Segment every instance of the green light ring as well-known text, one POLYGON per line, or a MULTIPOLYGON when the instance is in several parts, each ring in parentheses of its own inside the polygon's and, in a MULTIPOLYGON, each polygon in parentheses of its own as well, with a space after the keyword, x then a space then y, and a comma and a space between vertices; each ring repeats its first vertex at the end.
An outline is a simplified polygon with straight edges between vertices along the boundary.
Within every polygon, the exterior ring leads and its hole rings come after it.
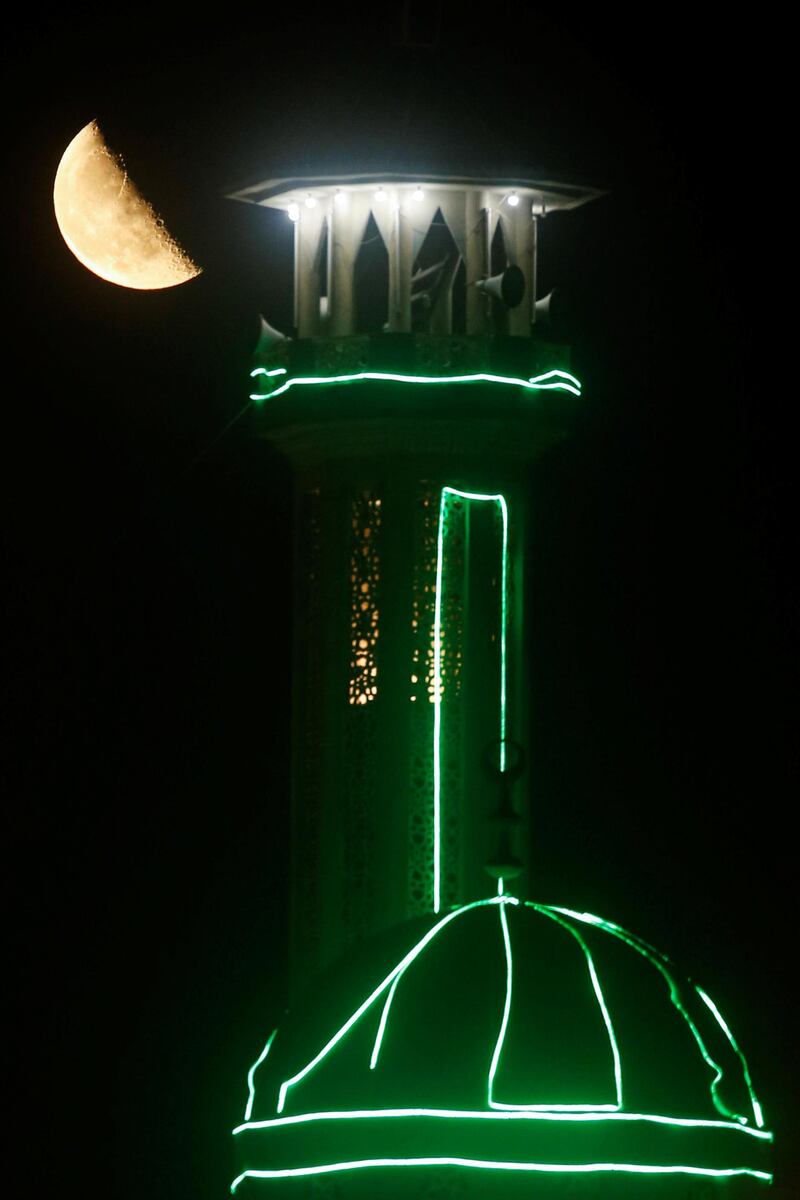
POLYGON ((754 1118, 759 1129, 763 1128, 764 1122, 763 1111, 754 1089, 747 1062, 730 1029, 719 1010, 710 997, 699 985, 695 984, 695 988, 701 998, 710 1010, 726 1036, 730 1044, 740 1061, 753 1108, 754 1118))
MULTIPOLYGON (((345 384, 366 381, 375 381, 430 385, 443 384, 465 384, 481 382, 519 387, 534 392, 552 390, 566 391, 580 398, 582 385, 576 377, 557 368, 539 375, 525 379, 485 373, 448 376, 425 376, 375 371, 366 371, 333 376, 292 377, 270 392, 251 394, 250 399, 259 403, 277 397, 295 386, 312 386, 345 384)), ((264 368, 257 368, 250 373, 252 378, 261 375, 270 377, 287 373, 281 368, 269 371, 264 368)))
POLYGON ((244 1121, 249 1122, 252 1114, 252 1110, 255 1098, 255 1087, 254 1078, 256 1070, 260 1067, 267 1057, 277 1033, 277 1028, 270 1035, 260 1055, 250 1068, 247 1075, 248 1087, 248 1100, 246 1105, 244 1121))
POLYGON ((721 1178, 749 1176, 771 1184, 773 1177, 770 1173, 746 1167, 724 1168, 708 1168, 685 1165, 671 1165, 667 1166, 621 1163, 559 1164, 549 1163, 507 1162, 453 1157, 423 1157, 419 1158, 375 1158, 325 1164, 315 1166, 272 1170, 248 1169, 238 1176, 231 1185, 232 1194, 246 1178, 277 1179, 297 1178, 377 1167, 449 1166, 500 1171, 515 1171, 560 1174, 618 1173, 652 1175, 688 1175, 721 1178))
POLYGON ((273 1129, 321 1121, 419 1118, 441 1120, 508 1121, 533 1121, 578 1123, 619 1122, 649 1123, 681 1128, 721 1129, 771 1143, 775 1139, 771 1132, 743 1125, 739 1122, 700 1118, 674 1117, 661 1114, 647 1114, 627 1112, 558 1112, 550 1110, 461 1110, 430 1108, 389 1108, 383 1109, 335 1110, 284 1116, 243 1123, 233 1129, 233 1136, 252 1130, 273 1129))
POLYGON ((383 994, 438 934, 450 922, 468 911, 488 905, 519 902, 511 897, 492 897, 464 905, 442 917, 403 958, 311 1060, 296 1074, 283 1082, 280 1086, 277 1109, 278 1114, 282 1113, 289 1090, 309 1074, 347 1034, 378 997, 383 994))
POLYGON ((508 573, 508 507, 504 496, 498 493, 490 494, 469 492, 445 485, 440 494, 434 617, 434 682, 433 763, 433 909, 436 914, 441 910, 441 858, 442 832, 441 809, 441 730, 442 722, 441 625, 443 584, 445 516, 448 497, 452 496, 471 502, 489 502, 499 505, 503 528, 501 559, 500 699, 500 769, 505 771, 507 715, 507 599, 508 573))
POLYGON ((719 1089, 724 1073, 720 1065, 712 1058, 698 1029, 682 1002, 678 985, 670 970, 671 960, 637 936, 610 922, 591 914, 583 914, 557 906, 541 906, 598 928, 624 942, 655 966, 667 983, 671 1002, 684 1019, 694 1038, 703 1059, 714 1075, 710 1085, 711 1098, 718 1112, 738 1122, 746 1123, 747 1118, 729 1108, 719 1094, 719 1089))

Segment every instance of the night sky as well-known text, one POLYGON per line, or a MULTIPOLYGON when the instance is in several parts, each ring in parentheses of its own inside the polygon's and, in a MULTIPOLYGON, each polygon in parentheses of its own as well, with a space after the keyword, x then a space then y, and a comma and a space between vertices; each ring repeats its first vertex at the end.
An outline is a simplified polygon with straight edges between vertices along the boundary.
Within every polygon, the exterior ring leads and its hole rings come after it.
POLYGON ((543 281, 568 295, 574 369, 584 382, 586 418, 580 432, 532 471, 534 861, 537 899, 602 913, 662 946, 717 997, 745 1050, 790 1177, 797 1181, 792 1114, 798 1066, 791 970, 797 885, 794 768, 794 468, 791 300, 781 301, 789 227, 785 30, 764 24, 705 26, 688 5, 613 16, 602 6, 558 18, 500 3, 469 19, 454 3, 413 12, 412 36, 434 48, 402 45, 399 4, 330 13, 229 6, 213 21, 190 14, 110 16, 99 8, 23 25, 8 46, 6 355, 2 476, 5 583, 3 764, 9 984, 15 1001, 4 1035, 15 1062, 12 1163, 23 1195, 97 1194, 150 1200, 223 1197, 232 1174, 229 1131, 245 1104, 245 1073, 280 1013, 285 945, 291 602, 289 470, 255 437, 245 408, 258 311, 282 328, 290 321, 288 221, 223 197, 286 166, 531 172, 608 188, 609 195, 574 214, 549 218, 542 233, 543 281), (128 292, 92 276, 67 252, 52 215, 52 181, 65 144, 93 117, 204 275, 167 293, 128 292))

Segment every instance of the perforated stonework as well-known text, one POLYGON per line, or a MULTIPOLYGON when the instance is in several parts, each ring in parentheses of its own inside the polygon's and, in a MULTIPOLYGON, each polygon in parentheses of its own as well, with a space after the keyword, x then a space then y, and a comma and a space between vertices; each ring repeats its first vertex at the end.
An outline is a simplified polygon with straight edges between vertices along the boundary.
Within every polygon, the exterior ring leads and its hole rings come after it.
POLYGON ((377 649, 379 634, 378 592, 380 577, 378 544, 381 522, 381 499, 361 495, 351 503, 350 591, 350 674, 348 698, 351 705, 365 705, 373 701, 378 693, 377 649))
POLYGON ((374 869, 375 827, 378 785, 376 734, 377 715, 374 710, 380 687, 379 645, 380 629, 380 560, 381 498, 361 493, 352 500, 350 508, 349 596, 350 662, 345 729, 344 860, 343 921, 346 945, 357 943, 369 935, 375 896, 374 869))

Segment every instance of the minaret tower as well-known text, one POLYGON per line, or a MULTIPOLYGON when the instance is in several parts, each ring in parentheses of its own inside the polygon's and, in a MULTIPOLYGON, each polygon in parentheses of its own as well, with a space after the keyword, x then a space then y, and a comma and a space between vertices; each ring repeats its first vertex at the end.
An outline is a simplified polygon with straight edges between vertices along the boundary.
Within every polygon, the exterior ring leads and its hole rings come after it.
POLYGON ((693 1196, 711 1184, 759 1190, 768 1180, 769 1133, 742 1053, 715 1002, 647 942, 598 917, 540 903, 530 865, 525 567, 527 480, 537 455, 566 434, 582 399, 567 347, 549 337, 549 298, 536 301, 537 246, 549 213, 575 208, 599 194, 593 189, 535 179, 386 174, 270 178, 233 197, 277 209, 295 224, 294 328, 283 335, 264 320, 251 379, 259 432, 279 447, 294 467, 296 536, 290 1012, 250 1069, 243 1123, 236 1129, 237 1190, 249 1194, 403 1196, 427 1187, 431 1195, 666 1196, 665 1177, 693 1196))

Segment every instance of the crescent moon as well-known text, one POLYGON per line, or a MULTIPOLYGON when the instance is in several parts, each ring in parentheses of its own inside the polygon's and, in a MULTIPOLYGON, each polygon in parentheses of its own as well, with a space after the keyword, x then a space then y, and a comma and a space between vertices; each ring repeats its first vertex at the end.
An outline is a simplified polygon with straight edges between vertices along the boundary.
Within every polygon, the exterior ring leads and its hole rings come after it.
POLYGON ((165 289, 188 281, 202 273, 169 233, 153 208, 129 178, 121 158, 109 149, 96 121, 92 121, 75 136, 64 151, 55 177, 53 198, 57 224, 66 244, 80 262, 99 277, 120 286, 143 290, 165 289))

